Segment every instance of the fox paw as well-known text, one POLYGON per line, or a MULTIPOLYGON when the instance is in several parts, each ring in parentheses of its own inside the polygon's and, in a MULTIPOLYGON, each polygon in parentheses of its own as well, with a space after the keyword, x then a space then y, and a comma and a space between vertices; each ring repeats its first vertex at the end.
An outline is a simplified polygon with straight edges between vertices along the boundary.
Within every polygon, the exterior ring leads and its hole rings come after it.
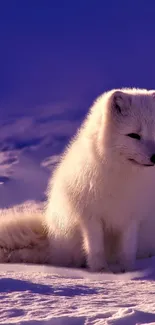
POLYGON ((106 272, 104 271, 110 272, 110 270, 107 263, 106 262, 103 258, 103 254, 99 253, 97 254, 96 254, 92 256, 92 255, 88 257, 87 264, 91 272, 106 272))

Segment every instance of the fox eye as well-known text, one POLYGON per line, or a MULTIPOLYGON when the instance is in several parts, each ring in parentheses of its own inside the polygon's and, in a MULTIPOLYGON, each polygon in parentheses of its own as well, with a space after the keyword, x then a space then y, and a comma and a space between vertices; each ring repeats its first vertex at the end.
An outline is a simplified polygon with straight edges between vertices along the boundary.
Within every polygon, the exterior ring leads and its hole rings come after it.
POLYGON ((126 135, 134 139, 140 140, 141 138, 142 137, 138 134, 134 133, 131 133, 126 135))

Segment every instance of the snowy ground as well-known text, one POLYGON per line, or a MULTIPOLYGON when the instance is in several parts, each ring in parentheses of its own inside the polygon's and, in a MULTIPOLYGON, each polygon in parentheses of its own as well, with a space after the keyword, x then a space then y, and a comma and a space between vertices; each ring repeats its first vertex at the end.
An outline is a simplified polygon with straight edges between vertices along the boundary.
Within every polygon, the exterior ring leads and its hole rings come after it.
POLYGON ((155 286, 154 282, 155 278, 155 258, 143 261, 136 266, 143 269, 132 274, 119 275, 97 274, 91 274, 85 271, 79 270, 64 269, 44 266, 20 265, 1 265, 0 280, 0 320, 1 324, 37 324, 58 325, 109 324, 122 324, 126 325, 143 324, 155 324, 155 286))
MULTIPOLYGON (((137 262, 137 272, 120 275, 102 274, 92 274, 84 270, 76 270, 34 265, 0 265, 0 324, 27 324, 50 325, 115 324, 131 325, 138 324, 155 324, 155 257, 137 262)), ((15 115, 11 117, 3 116, 0 123, 0 208, 8 207, 31 200, 38 203, 44 201, 47 182, 51 171, 59 159, 59 155, 67 142, 78 126, 82 115, 80 109, 74 110, 70 106, 61 105, 54 107, 39 108, 30 115, 15 115)))

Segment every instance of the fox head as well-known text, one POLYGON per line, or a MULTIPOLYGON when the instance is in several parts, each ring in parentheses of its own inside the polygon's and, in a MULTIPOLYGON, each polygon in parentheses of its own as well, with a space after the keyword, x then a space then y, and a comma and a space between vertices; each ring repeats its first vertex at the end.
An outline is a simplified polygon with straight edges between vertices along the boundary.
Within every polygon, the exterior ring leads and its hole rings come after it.
MULTIPOLYGON (((105 152, 110 155, 113 153, 120 157, 124 163, 131 164, 138 167, 148 167, 155 166, 155 91, 151 91, 139 89, 119 89, 108 92, 103 95, 102 99, 98 101, 102 112, 101 116, 102 116, 100 135, 100 141, 102 141, 102 146, 105 152)), ((101 142, 100 147, 101 149, 101 142)))

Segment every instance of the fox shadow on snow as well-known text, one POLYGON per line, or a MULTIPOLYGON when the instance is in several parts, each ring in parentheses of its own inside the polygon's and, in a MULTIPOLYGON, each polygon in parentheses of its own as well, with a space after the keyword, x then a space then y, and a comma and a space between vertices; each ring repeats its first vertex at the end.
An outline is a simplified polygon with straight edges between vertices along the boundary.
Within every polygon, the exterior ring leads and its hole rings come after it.
POLYGON ((97 290, 88 287, 84 285, 79 285, 64 287, 61 286, 52 288, 51 286, 43 284, 33 283, 29 281, 22 280, 9 278, 4 278, 0 279, 0 293, 20 292, 29 291, 33 293, 40 294, 49 295, 66 296, 71 297, 80 295, 95 294, 97 293, 97 290))

